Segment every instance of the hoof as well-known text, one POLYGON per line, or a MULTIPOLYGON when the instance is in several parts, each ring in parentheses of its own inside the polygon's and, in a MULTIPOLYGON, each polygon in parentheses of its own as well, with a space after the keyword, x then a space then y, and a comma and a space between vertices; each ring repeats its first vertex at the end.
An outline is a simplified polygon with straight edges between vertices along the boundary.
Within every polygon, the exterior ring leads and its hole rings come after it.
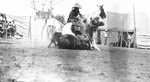
POLYGON ((90 50, 94 50, 94 47, 91 47, 90 50))
POLYGON ((95 48, 96 50, 101 51, 101 49, 97 48, 95 48))
POLYGON ((100 51, 101 51, 101 49, 94 45, 94 49, 100 51))
POLYGON ((50 44, 49 46, 46 48, 50 48, 50 44))

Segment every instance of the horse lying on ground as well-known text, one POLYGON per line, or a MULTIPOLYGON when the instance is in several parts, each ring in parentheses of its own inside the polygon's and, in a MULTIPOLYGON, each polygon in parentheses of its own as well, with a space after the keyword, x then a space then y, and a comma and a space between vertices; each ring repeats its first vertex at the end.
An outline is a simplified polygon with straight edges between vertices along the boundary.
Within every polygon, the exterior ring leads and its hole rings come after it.
POLYGON ((104 24, 103 22, 97 21, 100 19, 96 17, 96 19, 95 17, 92 21, 91 19, 91 23, 87 25, 88 29, 89 27, 91 31, 95 33, 92 33, 92 34, 94 37, 89 37, 92 35, 86 34, 80 34, 80 31, 74 27, 68 26, 72 24, 69 24, 65 26, 63 31, 61 32, 63 33, 59 32, 55 32, 52 37, 51 42, 48 47, 50 47, 51 44, 54 43, 56 47, 58 45, 59 48, 68 49, 92 49, 92 43, 93 41, 93 45, 94 49, 100 50, 96 45, 95 39, 95 34, 96 30, 98 27, 99 26, 103 26, 104 24))
MULTIPOLYGON (((54 33, 53 37, 56 38, 58 38, 55 41, 57 40, 57 44, 55 45, 58 45, 59 48, 66 49, 93 49, 93 48, 97 50, 101 50, 97 47, 95 39, 95 37, 96 34, 95 33, 97 29, 99 26, 103 26, 104 24, 103 22, 99 21, 99 17, 95 17, 91 19, 90 23, 86 23, 88 22, 86 20, 88 19, 81 18, 80 20, 80 24, 81 22, 84 26, 85 25, 84 31, 85 31, 85 33, 83 33, 83 34, 79 32, 81 31, 77 29, 78 27, 72 25, 72 23, 69 23, 64 26, 63 30, 60 34, 56 32, 56 34, 54 33), (92 30, 92 34, 89 34, 87 32, 86 34, 86 30, 90 29, 91 32, 92 30), (56 36, 57 33, 60 36, 56 36)), ((106 13, 105 15, 104 9, 100 9, 102 8, 104 8, 100 6, 99 8, 101 12, 100 12, 99 16, 103 19, 104 18, 106 18, 106 13)), ((50 44, 49 47, 51 44, 50 42, 50 44)))

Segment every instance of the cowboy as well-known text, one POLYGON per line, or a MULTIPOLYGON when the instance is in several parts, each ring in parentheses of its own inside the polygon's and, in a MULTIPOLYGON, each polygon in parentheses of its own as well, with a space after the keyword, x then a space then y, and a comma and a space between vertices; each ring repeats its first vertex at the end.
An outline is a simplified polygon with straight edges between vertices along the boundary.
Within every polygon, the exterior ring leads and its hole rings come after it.
POLYGON ((79 10, 79 9, 83 8, 77 3, 76 2, 74 7, 72 7, 72 11, 70 12, 69 17, 67 21, 67 23, 72 22, 72 21, 77 19, 78 15, 81 16, 82 16, 82 15, 79 10))
POLYGON ((76 34, 84 34, 84 27, 85 27, 80 21, 79 23, 78 16, 82 17, 82 15, 79 10, 79 9, 83 8, 77 3, 75 3, 75 4, 72 8, 72 10, 69 15, 69 17, 67 21, 67 23, 70 23, 71 21, 73 29, 76 29, 76 33, 74 34, 78 33, 76 34))

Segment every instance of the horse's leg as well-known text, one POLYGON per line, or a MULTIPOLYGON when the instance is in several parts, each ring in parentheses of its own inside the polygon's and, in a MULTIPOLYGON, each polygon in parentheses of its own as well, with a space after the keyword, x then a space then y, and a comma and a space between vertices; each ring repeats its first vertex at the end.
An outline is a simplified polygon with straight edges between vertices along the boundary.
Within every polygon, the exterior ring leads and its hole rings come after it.
POLYGON ((102 50, 99 48, 98 47, 96 44, 95 37, 96 33, 94 31, 93 34, 93 38, 92 36, 93 41, 93 45, 94 49, 98 50, 102 50))
POLYGON ((54 43, 55 48, 57 46, 56 41, 57 40, 53 37, 51 40, 50 45, 49 43, 48 48, 50 48, 52 43, 54 43))
POLYGON ((51 41, 50 44, 49 43, 48 47, 49 49, 52 43, 51 41))
POLYGON ((89 45, 88 49, 93 50, 92 43, 89 39, 88 44, 89 45))
POLYGON ((93 50, 92 44, 92 40, 90 36, 91 35, 87 35, 88 39, 88 45, 89 45, 88 49, 93 50))
POLYGON ((48 48, 50 48, 52 43, 53 43, 52 40, 48 46, 48 48))
POLYGON ((53 41, 55 48, 57 45, 56 40, 54 43, 53 41))

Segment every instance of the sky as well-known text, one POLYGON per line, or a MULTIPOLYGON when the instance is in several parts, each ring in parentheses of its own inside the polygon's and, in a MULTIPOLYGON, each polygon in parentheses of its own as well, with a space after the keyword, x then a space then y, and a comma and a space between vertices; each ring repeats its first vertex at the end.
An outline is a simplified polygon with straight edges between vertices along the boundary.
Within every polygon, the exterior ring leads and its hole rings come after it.
POLYGON ((31 13, 30 9, 31 11, 30 6, 30 0, 1 0, 0 5, 0 13, 4 13, 12 15, 27 15, 31 13))
POLYGON ((54 13, 61 13, 65 15, 67 18, 71 10, 75 3, 79 3, 82 7, 82 9, 80 9, 80 12, 83 14, 92 14, 97 11, 99 11, 98 7, 96 6, 99 5, 104 5, 105 12, 106 11, 110 11, 123 13, 127 13, 132 11, 131 7, 132 7, 130 2, 127 2, 127 0, 122 1, 124 0, 63 0, 65 1, 61 3, 57 6, 56 7, 54 13), (128 8, 124 7, 127 5, 124 5, 124 3, 128 4, 128 8))
MULTIPOLYGON (((79 3, 82 6, 81 13, 86 14, 90 14, 98 10, 97 5, 102 5, 103 3, 105 11, 109 11, 121 13, 132 13, 133 11, 133 1, 134 1, 135 7, 136 12, 141 11, 147 14, 148 15, 150 15, 150 9, 149 0, 61 0, 63 1, 61 2, 57 4, 56 4, 54 8, 55 8, 53 12, 56 14, 62 14, 66 16, 68 16, 68 15, 75 3, 79 3)), ((1 0, 0 7, 0 12, 3 13, 14 15, 35 15, 33 14, 34 12, 33 8, 31 8, 31 0, 1 0)), ((40 6, 39 7, 40 9, 40 6)))
MULTIPOLYGON (((150 15, 150 9, 149 0, 62 0, 62 2, 55 4, 53 13, 56 15, 59 14, 61 14, 65 16, 65 19, 66 21, 71 10, 75 3, 79 3, 82 7, 80 10, 83 15, 86 14, 90 14, 98 10, 97 5, 104 5, 105 12, 109 11, 117 13, 128 13, 133 15, 133 3, 134 1, 135 9, 135 16, 137 20, 138 19, 142 19, 140 17, 136 16, 137 13, 140 12, 141 12, 149 16, 148 20, 149 21, 150 15)), ((35 16, 35 12, 31 6, 31 0, 1 0, 0 7, 0 13, 3 13, 16 16, 31 16, 29 15, 35 16)), ((47 7, 45 7, 45 10, 47 10, 46 8, 48 8, 48 4, 47 7)), ((38 6, 39 10, 41 7, 42 6, 38 6)), ((149 22, 147 24, 148 26, 149 24, 149 22)), ((38 0, 34 0, 36 1, 38 0)), ((57 0, 53 0, 55 1, 57 0)), ((40 1, 39 3, 41 3, 40 1)), ((141 27, 143 27, 142 25, 141 27)))

